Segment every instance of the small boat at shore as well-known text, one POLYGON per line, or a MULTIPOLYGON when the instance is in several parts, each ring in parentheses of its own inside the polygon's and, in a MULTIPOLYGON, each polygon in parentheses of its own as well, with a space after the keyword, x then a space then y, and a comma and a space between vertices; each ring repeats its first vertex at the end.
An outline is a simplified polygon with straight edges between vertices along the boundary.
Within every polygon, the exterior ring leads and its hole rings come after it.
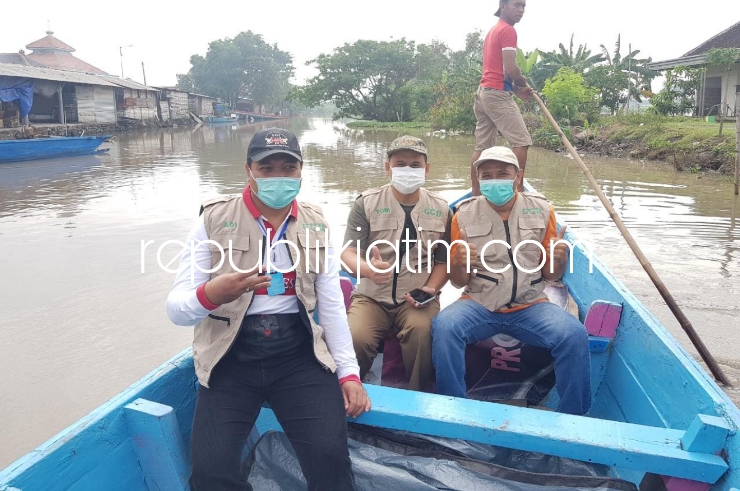
POLYGON ((217 124, 222 123, 234 123, 238 122, 238 117, 234 116, 235 117, 226 117, 209 115, 207 119, 209 123, 217 124))
MULTIPOLYGON (((740 491, 740 411, 674 337, 607 268, 582 245, 575 246, 572 267, 550 301, 572 307, 589 332, 593 403, 588 417, 554 413, 559 397, 553 388, 540 395, 520 390, 522 405, 493 403, 490 395, 466 399, 409 391, 383 384, 366 386, 374 408, 350 423, 350 451, 359 490, 503 489, 520 491, 553 490, 740 491)), ((187 490, 190 467, 188 447, 198 385, 195 375, 191 349, 187 349, 30 453, 0 471, 0 491, 63 490, 187 490)), ((272 410, 264 406, 244 450, 244 467, 256 489, 303 489, 295 460, 272 410)), ((499 340, 482 364, 500 371, 501 375, 522 369, 524 351, 513 339, 499 340)), ((468 383, 471 398, 480 384, 477 380, 468 383)), ((574 245, 578 239, 569 231, 564 238, 574 245)), ((350 281, 344 281, 345 293, 352 288, 350 281)))
POLYGON ((93 154, 100 151, 107 151, 98 149, 111 135, 103 136, 69 137, 51 137, 11 140, 0 140, 0 163, 5 163, 67 157, 93 154))

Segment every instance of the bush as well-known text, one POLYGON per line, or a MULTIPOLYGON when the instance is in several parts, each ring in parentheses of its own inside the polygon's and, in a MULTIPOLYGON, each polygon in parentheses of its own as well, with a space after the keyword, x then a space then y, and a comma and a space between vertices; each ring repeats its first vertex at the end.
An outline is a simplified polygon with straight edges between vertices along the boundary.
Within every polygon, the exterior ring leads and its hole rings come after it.
POLYGON ((571 68, 564 67, 559 70, 555 76, 546 81, 542 93, 547 99, 548 108, 555 119, 559 121, 564 120, 570 122, 579 118, 586 120, 598 113, 599 105, 597 99, 598 89, 585 85, 582 75, 574 72, 571 68))

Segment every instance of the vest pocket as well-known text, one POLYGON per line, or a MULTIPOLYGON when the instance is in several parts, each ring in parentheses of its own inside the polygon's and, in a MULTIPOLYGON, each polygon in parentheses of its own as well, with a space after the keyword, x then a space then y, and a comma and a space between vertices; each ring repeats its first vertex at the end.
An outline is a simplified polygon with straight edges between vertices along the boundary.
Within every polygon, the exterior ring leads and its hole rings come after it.
POLYGON ((503 274, 494 273, 484 270, 479 269, 477 273, 471 273, 472 277, 465 290, 473 293, 490 292, 493 290, 498 289, 503 282, 503 274))
POLYGON ((211 274, 214 276, 236 272, 233 265, 243 270, 251 269, 257 265, 257 257, 252 264, 246 264, 247 253, 250 249, 250 236, 245 234, 225 233, 216 233, 210 239, 220 245, 220 248, 213 243, 209 243, 208 245, 212 255, 212 269, 217 266, 223 256, 223 261, 218 269, 211 274))
MULTIPOLYGON (((542 251, 538 246, 544 238, 546 223, 541 216, 533 216, 531 217, 519 217, 518 221, 520 237, 519 243, 526 241, 531 241, 536 243, 527 243, 518 248, 516 258, 520 265, 527 269, 534 269, 538 267, 541 261, 542 251)), ((543 246, 547 251, 547 246, 543 246)))

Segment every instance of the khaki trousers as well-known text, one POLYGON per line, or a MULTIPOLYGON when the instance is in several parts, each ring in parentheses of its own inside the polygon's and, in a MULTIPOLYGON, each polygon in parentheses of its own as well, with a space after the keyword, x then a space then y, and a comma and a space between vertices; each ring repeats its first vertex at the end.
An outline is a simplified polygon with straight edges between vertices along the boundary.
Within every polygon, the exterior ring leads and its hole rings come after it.
POLYGON ((441 311, 438 297, 423 308, 416 308, 405 302, 393 308, 388 308, 362 295, 354 293, 352 297, 348 315, 348 321, 353 340, 354 348, 360 368, 361 379, 368 373, 377 354, 377 350, 382 340, 391 332, 395 333, 401 347, 404 366, 410 390, 423 391, 432 379, 433 369, 431 354, 431 321, 441 311))

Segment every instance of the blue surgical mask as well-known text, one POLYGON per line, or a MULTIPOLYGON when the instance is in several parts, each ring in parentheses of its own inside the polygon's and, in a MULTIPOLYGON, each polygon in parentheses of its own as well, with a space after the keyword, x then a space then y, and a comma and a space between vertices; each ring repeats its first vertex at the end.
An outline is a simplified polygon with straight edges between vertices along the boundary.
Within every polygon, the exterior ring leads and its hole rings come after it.
POLYGON ((301 178, 280 177, 268 178, 257 178, 253 176, 257 184, 257 197, 267 206, 274 209, 280 209, 286 207, 295 199, 299 192, 301 184, 301 178))
POLYGON ((513 186, 514 184, 514 180, 498 179, 492 179, 488 180, 480 180, 480 186, 481 194, 490 202, 497 206, 501 206, 509 202, 513 198, 515 194, 513 186))

